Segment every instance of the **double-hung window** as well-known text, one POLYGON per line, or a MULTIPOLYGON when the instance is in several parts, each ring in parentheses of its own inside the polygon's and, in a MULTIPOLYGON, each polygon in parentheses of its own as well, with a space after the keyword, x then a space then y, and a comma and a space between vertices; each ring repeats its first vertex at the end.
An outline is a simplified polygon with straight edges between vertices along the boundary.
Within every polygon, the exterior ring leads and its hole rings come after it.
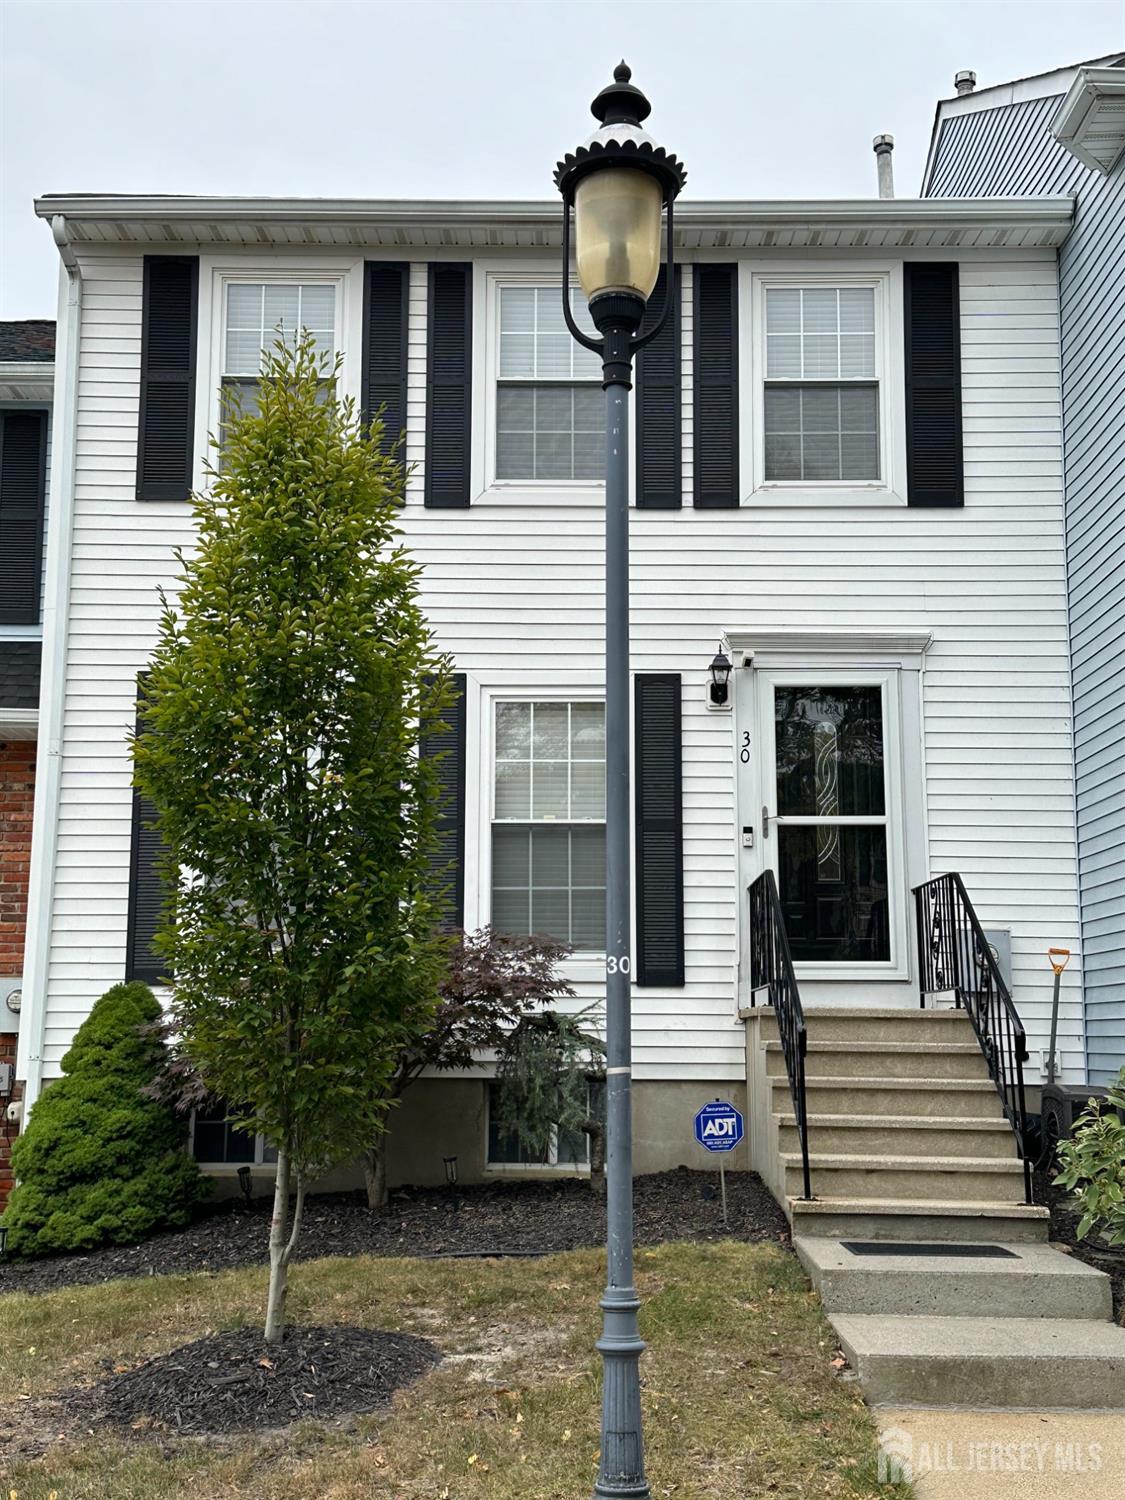
POLYGON ((292 348, 303 331, 313 336, 318 356, 334 357, 337 348, 336 319, 337 286, 330 282, 244 282, 231 280, 225 286, 222 381, 223 388, 237 390, 239 403, 244 413, 256 411, 257 388, 264 357, 279 340, 292 348))
MULTIPOLYGON (((496 428, 496 480, 570 483, 600 481, 604 478, 604 401, 600 360, 576 342, 565 325, 558 283, 538 285, 519 283, 498 286, 496 428)), ((594 334, 582 293, 572 291, 572 304, 578 324, 594 334)))
POLYGON ((602 703, 505 701, 495 705, 492 830, 492 926, 512 935, 540 934, 568 944, 581 954, 605 951, 605 717, 602 703))
POLYGON ((764 288, 764 480, 768 483, 822 484, 873 483, 881 481, 879 362, 876 285, 769 285, 764 288))

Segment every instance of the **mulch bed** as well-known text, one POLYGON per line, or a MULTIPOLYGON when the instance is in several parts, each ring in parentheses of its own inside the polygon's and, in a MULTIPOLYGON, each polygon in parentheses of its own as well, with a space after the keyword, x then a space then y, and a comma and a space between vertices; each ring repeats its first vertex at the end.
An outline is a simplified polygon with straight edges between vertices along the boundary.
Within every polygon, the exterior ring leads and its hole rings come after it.
POLYGON ((394 1392, 430 1371, 441 1357, 431 1342, 413 1336, 352 1327, 290 1326, 280 1347, 268 1347, 258 1327, 216 1333, 62 1396, 63 1409, 84 1425, 105 1423, 139 1432, 166 1432, 189 1435, 282 1428, 305 1418, 326 1418, 370 1412, 387 1404, 394 1392))
POLYGON ((1110 1275, 1113 1292, 1114 1317, 1118 1324, 1125 1326, 1125 1247, 1100 1248, 1088 1239, 1079 1241, 1076 1233, 1081 1214, 1073 1208, 1066 1190, 1054 1186, 1047 1174, 1037 1172, 1034 1187, 1036 1201, 1050 1207, 1050 1238, 1052 1242, 1068 1247, 1075 1256, 1096 1269, 1110 1275))
MULTIPOLYGON (((573 1179, 552 1182, 503 1182, 446 1189, 396 1191, 383 1215, 370 1214, 361 1193, 309 1197, 295 1259, 358 1255, 435 1256, 456 1254, 547 1253, 602 1246, 605 1238, 605 1202, 585 1182, 573 1179)), ((137 1245, 106 1248, 84 1254, 0 1265, 0 1292, 39 1293, 127 1277, 208 1272, 265 1264, 271 1201, 261 1198, 248 1207, 240 1202, 221 1204, 186 1229, 161 1233, 137 1245)), ((634 1185, 636 1242, 641 1245, 673 1241, 789 1239, 784 1214, 756 1174, 727 1172, 728 1226, 723 1227, 716 1174, 679 1170, 637 1178, 634 1185)))

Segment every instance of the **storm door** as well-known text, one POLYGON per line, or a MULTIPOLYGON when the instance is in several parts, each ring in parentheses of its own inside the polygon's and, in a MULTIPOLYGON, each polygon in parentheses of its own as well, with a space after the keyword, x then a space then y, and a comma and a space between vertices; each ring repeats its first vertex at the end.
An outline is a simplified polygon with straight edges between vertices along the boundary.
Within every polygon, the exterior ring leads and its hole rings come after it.
POLYGON ((775 872, 794 963, 810 975, 889 975, 897 966, 903 948, 904 910, 899 878, 900 848, 897 708, 892 677, 850 680, 833 673, 813 675, 762 672, 759 685, 759 721, 763 760, 762 855, 775 872))

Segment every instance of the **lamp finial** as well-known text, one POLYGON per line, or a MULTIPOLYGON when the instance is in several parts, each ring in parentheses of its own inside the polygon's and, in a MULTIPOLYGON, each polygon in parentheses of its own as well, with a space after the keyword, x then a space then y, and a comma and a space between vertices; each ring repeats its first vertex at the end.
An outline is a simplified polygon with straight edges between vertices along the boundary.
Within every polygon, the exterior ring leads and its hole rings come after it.
POLYGON ((651 112, 651 105, 643 92, 631 83, 632 71, 623 59, 614 70, 614 82, 600 91, 591 104, 591 111, 601 124, 624 124, 639 125, 651 112))

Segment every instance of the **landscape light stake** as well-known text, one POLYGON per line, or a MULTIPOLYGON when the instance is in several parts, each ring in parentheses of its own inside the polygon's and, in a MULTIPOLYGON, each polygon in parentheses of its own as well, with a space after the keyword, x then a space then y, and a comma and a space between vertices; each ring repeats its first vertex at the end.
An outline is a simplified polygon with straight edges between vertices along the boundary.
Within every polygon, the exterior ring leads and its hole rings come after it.
POLYGON ((661 332, 674 305, 673 203, 687 176, 681 164, 640 128, 651 107, 623 61, 590 106, 599 126, 584 143, 557 164, 555 180, 563 199, 562 294, 564 317, 574 339, 601 358, 606 399, 606 685, 606 1002, 607 1284, 602 1298, 603 1330, 597 1346, 604 1362, 600 1462, 594 1496, 646 1500, 650 1493, 644 1467, 639 1368, 643 1346, 638 1325, 639 1300, 633 1282, 631 1069, 629 581, 628 402, 634 354, 661 332), (570 304, 570 248, 572 207, 578 277, 600 340, 579 329, 570 304), (661 268, 662 220, 668 218, 664 300, 654 324, 640 331, 661 268))

